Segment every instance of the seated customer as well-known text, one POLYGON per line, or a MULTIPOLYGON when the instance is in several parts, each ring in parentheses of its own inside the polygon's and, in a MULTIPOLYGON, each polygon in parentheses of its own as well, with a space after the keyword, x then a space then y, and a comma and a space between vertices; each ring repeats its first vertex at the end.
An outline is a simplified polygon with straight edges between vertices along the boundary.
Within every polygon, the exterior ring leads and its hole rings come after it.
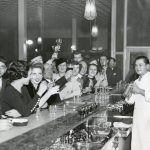
MULTIPOLYGON (((3 75, 5 74, 7 68, 6 67, 6 62, 5 57, 4 59, 1 55, 0 57, 0 118, 2 118, 1 106, 2 100, 2 96, 4 92, 6 85, 7 81, 6 83, 6 80, 3 79, 3 75)), ((0 131, 7 130, 9 130, 12 126, 11 121, 7 119, 0 119, 0 131)))
POLYGON ((59 58, 55 60, 56 67, 57 71, 57 73, 54 73, 53 76, 53 81, 56 81, 62 77, 66 75, 65 74, 67 70, 67 63, 66 59, 62 58, 59 58))
POLYGON ((108 63, 108 59, 106 55, 101 55, 99 60, 100 64, 99 68, 100 72, 98 73, 96 77, 99 82, 99 83, 98 87, 99 86, 105 87, 108 86, 107 73, 108 63))
POLYGON ((69 70, 72 71, 72 75, 70 80, 66 83, 64 87, 60 92, 60 94, 59 92, 60 96, 61 100, 73 97, 74 96, 81 95, 82 85, 82 80, 79 74, 80 68, 80 66, 78 62, 73 62, 72 64, 73 70, 69 70))
POLYGON ((67 70, 67 63, 65 59, 63 58, 58 58, 60 59, 56 59, 56 68, 58 73, 54 73, 53 76, 53 81, 55 84, 60 86, 60 91, 61 89, 62 87, 63 89, 63 87, 68 81, 68 79, 69 81, 72 75, 72 70, 67 70))
MULTIPOLYGON (((5 86, 6 88, 6 83, 7 83, 5 79, 3 79, 3 75, 4 75, 7 69, 6 65, 6 61, 1 55, 0 57, 0 106, 1 106, 2 100, 2 96, 4 92, 5 86)), ((2 107, 0 107, 0 108, 1 108, 2 107)), ((1 114, 1 113, 0 112, 0 114, 1 114)), ((1 117, 1 116, 0 115, 0 117, 1 117)))
MULTIPOLYGON (((32 98, 33 98, 39 89, 40 84, 42 81, 43 80, 44 82, 43 77, 44 68, 43 64, 39 63, 35 63, 37 64, 32 64, 29 69, 30 69, 31 73, 30 74, 30 80, 28 85, 26 85, 26 86, 31 97, 32 98)), ((47 103, 45 103, 45 105, 41 108, 45 107, 43 108, 47 107, 47 103)))
MULTIPOLYGON (((50 82, 44 79, 43 76, 44 69, 43 64, 37 63, 30 66, 30 68, 31 73, 30 74, 30 80, 28 85, 26 85, 26 86, 31 97, 32 98, 34 97, 39 89, 40 85, 43 81, 46 81, 47 86, 50 88, 51 88, 55 85, 61 86, 59 87, 61 88, 67 81, 67 75, 66 75, 55 82, 50 82)), ((51 96, 50 96, 47 101, 49 105, 58 103, 59 102, 60 102, 59 94, 55 94, 51 96)), ((45 103, 42 107, 42 108, 46 108, 47 107, 47 103, 45 103)))
POLYGON ((30 77, 30 70, 27 70, 27 66, 23 63, 20 61, 15 61, 10 64, 8 69, 9 79, 11 84, 5 88, 4 95, 3 93, 2 99, 3 97, 2 108, 2 112, 4 113, 8 111, 13 109, 17 111, 21 116, 29 116, 34 110, 37 106, 38 104, 40 108, 46 101, 46 98, 51 95, 57 93, 58 89, 59 88, 49 89, 48 89, 47 93, 44 95, 45 97, 40 98, 47 89, 47 85, 46 82, 42 82, 40 85, 39 89, 33 98, 31 98, 29 93, 27 89, 24 85, 26 85, 29 83, 30 77))
POLYGON ((48 80, 51 80, 52 79, 53 69, 53 63, 55 59, 56 59, 58 54, 54 52, 49 60, 48 60, 44 63, 42 56, 42 53, 38 52, 34 52, 32 56, 32 58, 30 58, 30 63, 29 61, 30 65, 38 64, 40 64, 38 63, 43 64, 44 68, 44 78, 48 80))
POLYGON ((81 65, 81 68, 79 73, 81 74, 79 75, 83 75, 82 76, 86 74, 87 70, 87 66, 88 67, 86 62, 83 60, 82 53, 79 51, 75 51, 73 55, 73 60, 77 62, 81 65))
POLYGON ((95 77, 97 74, 97 65, 93 64, 90 64, 88 68, 88 74, 83 77, 83 87, 82 92, 85 93, 93 92, 94 90, 94 86, 96 85, 97 81, 95 77))

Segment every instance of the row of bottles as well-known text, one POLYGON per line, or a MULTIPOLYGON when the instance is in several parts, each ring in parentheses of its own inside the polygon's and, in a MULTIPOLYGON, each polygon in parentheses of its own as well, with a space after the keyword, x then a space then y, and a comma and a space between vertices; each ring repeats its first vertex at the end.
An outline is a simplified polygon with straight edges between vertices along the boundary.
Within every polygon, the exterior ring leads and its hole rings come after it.
POLYGON ((77 110, 81 118, 82 117, 86 117, 96 111, 97 111, 99 104, 97 103, 91 103, 93 104, 88 104, 84 106, 83 106, 77 110))
POLYGON ((96 87, 95 90, 95 95, 94 93, 95 98, 95 102, 99 103, 102 107, 103 106, 108 102, 110 93, 110 89, 107 87, 96 87))

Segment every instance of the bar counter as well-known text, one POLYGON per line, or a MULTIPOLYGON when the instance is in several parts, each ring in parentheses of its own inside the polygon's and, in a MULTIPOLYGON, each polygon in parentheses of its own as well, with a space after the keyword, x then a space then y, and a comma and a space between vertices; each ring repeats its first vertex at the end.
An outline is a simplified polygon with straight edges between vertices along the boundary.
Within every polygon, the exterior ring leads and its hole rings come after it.
MULTIPOLYGON (((80 117, 77 112, 72 109, 66 109, 65 115, 62 108, 61 107, 57 109, 57 113, 53 114, 50 114, 48 110, 43 110, 45 111, 40 112, 40 116, 37 119, 36 114, 32 114, 31 116, 27 117, 28 121, 29 121, 27 126, 14 127, 7 131, 4 131, 0 132, 0 150, 10 150, 8 149, 15 150, 26 150, 33 149, 38 150, 43 148, 52 144, 55 139, 68 131, 68 130, 73 128, 85 121, 97 112, 84 118, 80 117)), ((88 100, 88 98, 91 98, 91 96, 85 96, 81 98, 88 100)))
MULTIPOLYGON (((45 110, 39 113, 41 114, 37 118, 36 114, 32 114, 31 116, 27 117, 28 121, 28 125, 26 126, 22 126, 18 127, 14 126, 9 130, 0 132, 0 150, 41 150, 52 145, 57 138, 66 133, 70 130, 74 128, 84 122, 88 119, 104 110, 106 108, 102 107, 101 107, 93 113, 85 117, 81 117, 78 113, 78 112, 73 109, 65 109, 65 113, 63 107, 58 107, 56 113, 52 114, 50 114, 48 110, 45 110)), ((85 95, 87 96, 82 96, 82 101, 90 101, 94 98, 93 97, 92 95, 85 95)))

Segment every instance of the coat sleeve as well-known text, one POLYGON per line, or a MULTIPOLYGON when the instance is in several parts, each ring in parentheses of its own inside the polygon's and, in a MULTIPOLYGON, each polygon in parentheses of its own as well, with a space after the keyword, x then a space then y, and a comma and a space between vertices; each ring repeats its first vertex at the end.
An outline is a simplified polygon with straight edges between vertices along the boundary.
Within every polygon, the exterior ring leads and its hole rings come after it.
POLYGON ((28 102, 25 102, 24 99, 28 98, 29 94, 28 96, 29 93, 26 93, 26 95, 22 95, 22 96, 17 93, 18 92, 10 88, 7 88, 4 93, 4 100, 7 105, 9 105, 10 109, 16 109, 22 116, 26 116, 25 117, 30 115, 35 107, 37 106, 39 98, 41 98, 37 95, 35 95, 33 99, 29 99, 28 102))
POLYGON ((63 77, 62 77, 56 81, 55 80, 55 84, 60 86, 60 88, 61 88, 68 82, 65 77, 64 75, 63 77))

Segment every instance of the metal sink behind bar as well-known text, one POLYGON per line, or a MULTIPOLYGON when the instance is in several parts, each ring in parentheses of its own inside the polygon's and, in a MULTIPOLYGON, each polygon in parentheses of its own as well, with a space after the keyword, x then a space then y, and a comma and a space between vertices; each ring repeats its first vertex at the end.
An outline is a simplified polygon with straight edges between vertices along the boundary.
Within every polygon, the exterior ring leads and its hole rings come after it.
POLYGON ((103 144, 102 143, 90 142, 76 142, 78 143, 74 143, 73 146, 75 149, 76 150, 97 150, 103 147, 103 144))

